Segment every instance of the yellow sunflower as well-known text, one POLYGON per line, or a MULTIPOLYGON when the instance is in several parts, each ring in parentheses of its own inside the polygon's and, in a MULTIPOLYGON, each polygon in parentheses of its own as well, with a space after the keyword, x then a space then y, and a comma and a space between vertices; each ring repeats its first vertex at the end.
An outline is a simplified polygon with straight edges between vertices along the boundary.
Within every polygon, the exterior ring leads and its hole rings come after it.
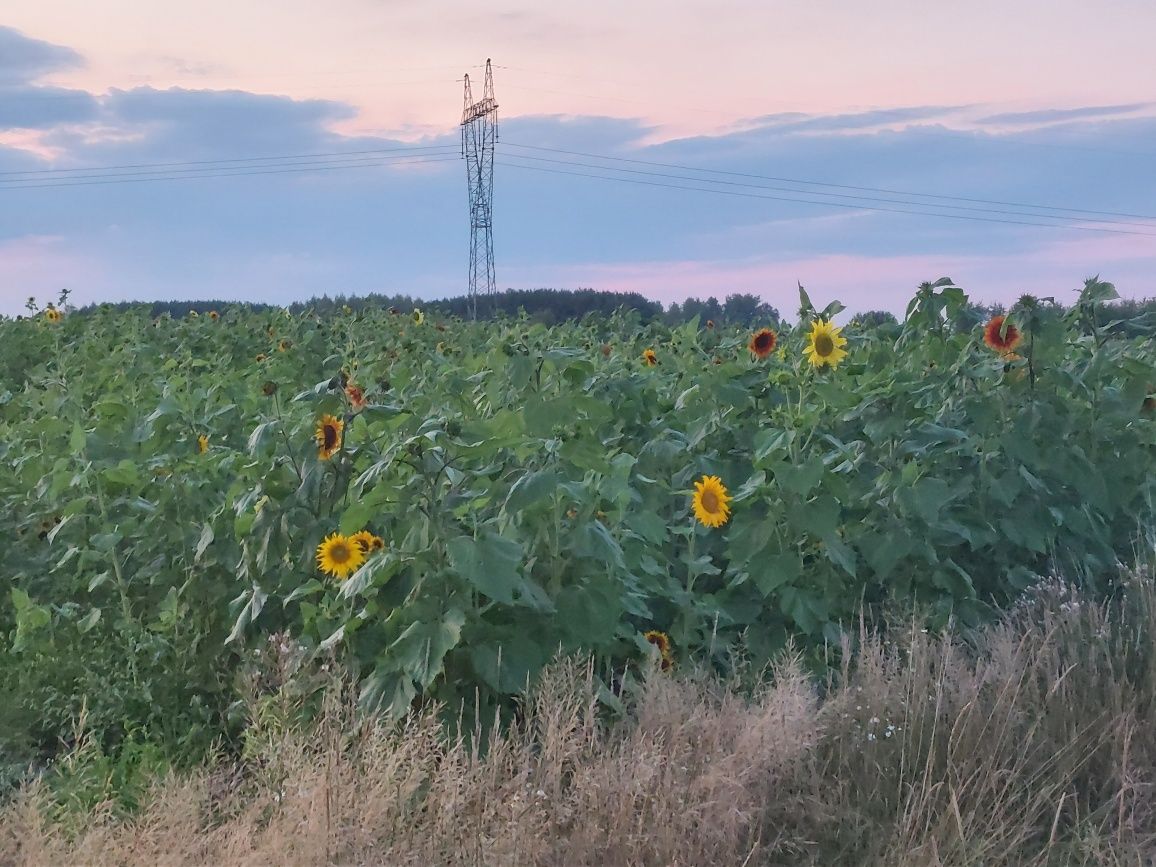
POLYGON ((220 314, 215 310, 211 310, 208 315, 211 320, 215 322, 219 319, 220 314))
POLYGON ((63 314, 55 308, 48 308, 44 314, 46 321, 53 323, 57 323, 61 321, 63 317, 63 314))
POLYGON ((278 344, 278 352, 286 352, 292 348, 292 342, 287 339, 281 339, 278 344))
POLYGON ((425 317, 424 313, 419 309, 415 308, 412 313, 412 318, 413 322, 417 325, 423 324, 425 317))
POLYGON ((643 363, 648 366, 654 366, 659 363, 656 354, 652 348, 647 348, 643 353, 643 363))
POLYGON ((349 540, 357 545, 365 555, 384 549, 384 540, 368 530, 363 530, 348 538, 349 540))
POLYGON ((644 640, 658 648, 661 660, 660 666, 662 671, 668 671, 673 667, 674 661, 672 650, 671 640, 667 634, 663 632, 655 630, 651 630, 644 633, 644 640))
POLYGON ((200 454, 204 454, 208 451, 209 443, 209 436, 203 433, 197 436, 197 441, 198 451, 200 454))
POLYGON ((264 353, 260 353, 255 357, 256 362, 260 363, 267 360, 267 355, 264 353))
POLYGON ((317 425, 315 436, 319 451, 319 460, 329 460, 342 446, 343 438, 344 420, 335 416, 327 414, 322 416, 317 425))
POLYGON ((695 518, 705 526, 716 528, 726 523, 729 518, 730 508, 728 504, 731 498, 719 476, 708 476, 704 475, 700 481, 696 482, 692 503, 695 518))
POLYGON ((334 533, 323 540, 318 546, 316 554, 318 566, 320 570, 341 580, 346 579, 365 562, 365 553, 359 545, 351 539, 339 533, 334 533))
POLYGON ((808 336, 808 344, 803 351, 812 365, 817 368, 824 366, 834 369, 848 353, 842 348, 847 344, 847 340, 841 334, 841 328, 828 321, 820 320, 815 320, 808 336))

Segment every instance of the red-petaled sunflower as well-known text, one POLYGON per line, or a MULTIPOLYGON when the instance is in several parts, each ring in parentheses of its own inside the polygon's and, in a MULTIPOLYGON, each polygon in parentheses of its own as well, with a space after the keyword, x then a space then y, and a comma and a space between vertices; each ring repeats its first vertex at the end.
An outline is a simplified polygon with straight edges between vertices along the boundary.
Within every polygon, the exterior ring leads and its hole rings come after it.
POLYGON ((643 363, 647 366, 654 366, 658 364, 658 359, 656 354, 652 348, 647 348, 642 355, 643 363))
POLYGON ((774 350, 777 344, 777 336, 776 332, 768 328, 762 328, 751 336, 748 345, 748 349, 760 360, 767 358, 774 350))
POLYGON ((351 539, 339 533, 333 533, 322 541, 318 546, 316 554, 318 566, 320 570, 341 580, 346 579, 365 562, 365 553, 359 545, 351 539))
POLYGON ((335 416, 327 414, 322 416, 317 425, 315 436, 319 451, 319 460, 329 460, 342 446, 343 438, 344 420, 335 416))
POLYGON ((673 667, 674 661, 671 641, 669 637, 666 633, 656 630, 651 630, 644 633, 644 639, 657 648, 660 654, 660 667, 662 671, 668 671, 673 667))
POLYGON ((365 408, 367 404, 363 389, 350 381, 345 388, 345 392, 354 411, 359 412, 365 408))
POLYGON ((998 353, 1005 354, 1014 350, 1022 340, 1022 334, 1015 325, 1007 321, 1005 315, 996 315, 984 326, 983 340, 987 346, 998 353))

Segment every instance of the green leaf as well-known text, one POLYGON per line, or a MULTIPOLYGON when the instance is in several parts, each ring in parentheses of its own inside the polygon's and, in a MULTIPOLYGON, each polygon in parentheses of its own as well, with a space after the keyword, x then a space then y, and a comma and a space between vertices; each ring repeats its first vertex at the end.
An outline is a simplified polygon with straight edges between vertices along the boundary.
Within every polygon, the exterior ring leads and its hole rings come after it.
POLYGON ((204 524, 197 544, 195 550, 194 562, 199 563, 205 552, 215 539, 215 534, 210 523, 204 524))
POLYGON ((528 472, 517 480, 510 490, 505 502, 504 508, 507 513, 516 513, 553 494, 557 487, 559 480, 559 476, 554 470, 528 472))
POLYGON ((515 592, 521 586, 521 578, 518 570, 523 558, 522 546, 516 541, 488 531, 477 540, 464 536, 452 539, 447 546, 450 560, 456 572, 477 590, 495 601, 507 604, 514 604, 515 592))
POLYGON ((786 489, 802 496, 807 495, 819 482, 823 475, 825 467, 821 458, 814 456, 802 463, 794 465, 786 464, 781 464, 775 467, 774 472, 776 482, 786 489))
POLYGON ((796 552, 785 552, 764 559, 751 565, 750 570, 754 582, 764 596, 768 596, 780 588, 797 580, 802 575, 802 561, 796 552))

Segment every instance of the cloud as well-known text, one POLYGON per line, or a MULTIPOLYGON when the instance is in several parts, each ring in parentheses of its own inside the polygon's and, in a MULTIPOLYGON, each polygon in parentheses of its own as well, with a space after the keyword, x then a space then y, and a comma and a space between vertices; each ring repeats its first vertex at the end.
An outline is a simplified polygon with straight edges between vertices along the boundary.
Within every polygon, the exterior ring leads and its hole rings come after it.
POLYGON ((1038 125, 1096 118, 1113 117, 1153 108, 1154 103, 1131 103, 1120 105, 1094 106, 1060 109, 1051 109, 997 114, 977 119, 975 123, 987 125, 1038 125))
POLYGON ((72 49, 29 37, 10 27, 0 25, 0 85, 12 85, 30 82, 48 73, 85 65, 82 56, 72 49))
POLYGON ((958 112, 963 106, 913 106, 828 115, 811 115, 795 112, 775 114, 752 119, 747 125, 754 130, 774 131, 778 133, 859 131, 874 128, 942 118, 958 112))

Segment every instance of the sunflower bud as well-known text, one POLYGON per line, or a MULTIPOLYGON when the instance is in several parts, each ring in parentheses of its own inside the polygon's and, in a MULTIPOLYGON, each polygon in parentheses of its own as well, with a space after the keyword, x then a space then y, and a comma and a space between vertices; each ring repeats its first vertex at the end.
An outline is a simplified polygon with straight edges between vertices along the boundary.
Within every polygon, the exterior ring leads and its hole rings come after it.
POLYGON ((266 396, 272 396, 278 392, 278 386, 276 382, 270 380, 265 382, 262 386, 262 394, 266 396))

